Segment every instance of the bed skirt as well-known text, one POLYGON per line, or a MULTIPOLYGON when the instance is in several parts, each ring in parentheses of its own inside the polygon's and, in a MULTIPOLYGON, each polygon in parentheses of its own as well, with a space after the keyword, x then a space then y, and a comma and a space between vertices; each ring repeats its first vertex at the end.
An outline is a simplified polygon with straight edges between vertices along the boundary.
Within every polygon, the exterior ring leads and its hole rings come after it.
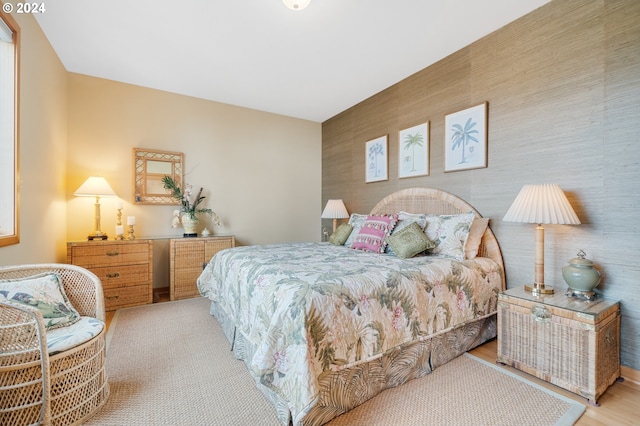
MULTIPOLYGON (((342 414, 358 406, 386 389, 398 386, 410 380, 430 374, 432 370, 485 342, 497 336, 497 317, 495 313, 472 322, 467 323, 425 339, 392 349, 380 357, 371 361, 337 371, 328 371, 319 376, 320 393, 316 403, 295 419, 291 419, 291 413, 286 401, 272 389, 256 379, 257 387, 273 405, 282 425, 321 425, 342 414)), ((230 343, 234 356, 248 364, 256 350, 237 332, 233 319, 229 318, 216 302, 211 302, 210 313, 217 319, 230 343)))

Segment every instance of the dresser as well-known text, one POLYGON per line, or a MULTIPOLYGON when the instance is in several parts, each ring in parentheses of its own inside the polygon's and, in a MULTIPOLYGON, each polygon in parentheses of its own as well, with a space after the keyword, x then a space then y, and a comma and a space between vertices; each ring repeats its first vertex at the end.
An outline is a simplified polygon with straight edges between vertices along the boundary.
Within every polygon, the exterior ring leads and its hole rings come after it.
POLYGON ((67 263, 83 267, 96 274, 103 284, 106 311, 111 311, 121 308, 152 303, 153 297, 153 249, 152 240, 144 239, 112 241, 93 241, 67 242, 67 263))
POLYGON ((512 366, 520 370, 587 398, 592 404, 597 405, 597 400, 620 376, 620 315, 618 302, 601 298, 590 301, 568 297, 561 293, 557 294, 536 296, 519 287, 505 291, 499 295, 498 312, 498 362, 512 366))
POLYGON ((215 254, 224 249, 235 247, 235 236, 214 236, 212 237, 180 238, 170 239, 170 301, 200 296, 196 283, 197 279, 206 265, 215 254))

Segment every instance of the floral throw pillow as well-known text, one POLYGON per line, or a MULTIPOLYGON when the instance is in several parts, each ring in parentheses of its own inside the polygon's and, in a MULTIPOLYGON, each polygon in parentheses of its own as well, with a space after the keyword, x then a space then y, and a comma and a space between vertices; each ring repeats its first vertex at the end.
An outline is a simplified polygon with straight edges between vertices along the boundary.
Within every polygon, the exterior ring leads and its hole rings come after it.
POLYGON ((387 245, 386 239, 391 233, 397 222, 397 214, 391 215, 372 215, 368 216, 358 233, 351 247, 355 249, 375 253, 383 253, 387 245))
POLYGON ((468 238, 471 224, 475 216, 473 212, 454 215, 428 215, 427 220, 427 225, 425 229, 425 233, 429 239, 435 243, 435 247, 430 250, 430 254, 452 257, 458 260, 465 260, 465 245, 468 238))
POLYGON ((344 244, 345 246, 350 247, 358 234, 361 228, 368 216, 368 215, 359 214, 351 214, 348 224, 352 226, 352 231, 344 244))
POLYGON ((0 300, 6 300, 32 307, 40 310, 43 316, 45 327, 49 330, 73 324, 80 319, 80 315, 70 303, 65 293, 59 275, 52 273, 47 273, 20 279, 0 280, 0 300))

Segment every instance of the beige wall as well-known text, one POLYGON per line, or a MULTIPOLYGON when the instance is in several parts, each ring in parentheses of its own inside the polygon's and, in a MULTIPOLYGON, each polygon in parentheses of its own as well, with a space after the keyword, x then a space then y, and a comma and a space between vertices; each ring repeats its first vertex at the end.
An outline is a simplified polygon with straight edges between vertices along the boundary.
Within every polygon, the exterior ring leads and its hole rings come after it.
MULTIPOLYGON (((320 223, 321 153, 321 124, 198 99, 77 74, 69 74, 69 129, 67 162, 68 182, 68 238, 81 241, 92 228, 93 200, 73 197, 73 193, 87 177, 94 174, 103 175, 125 203, 123 216, 136 216, 136 236, 141 237, 182 236, 182 230, 169 227, 174 206, 136 205, 132 203, 133 162, 132 151, 133 147, 183 152, 185 156, 185 181, 204 189, 205 206, 217 211, 224 224, 213 231, 220 234, 235 234, 239 244, 253 244, 317 240, 320 223)), ((102 199, 102 229, 113 236, 116 220, 115 199, 102 199)))
POLYGON ((20 181, 20 244, 0 248, 0 264, 37 263, 63 260, 66 253, 66 190, 67 92, 67 73, 33 17, 29 15, 13 14, 21 30, 20 73, 20 154, 19 159, 20 181))
MULTIPOLYGON (((32 16, 15 15, 22 31, 20 197, 21 243, 0 249, 0 265, 34 262, 66 262, 66 241, 84 240, 93 227, 93 199, 73 197, 73 193, 89 175, 104 175, 125 204, 124 216, 137 216, 136 236, 162 239, 156 244, 156 261, 162 274, 168 263, 163 237, 181 237, 183 230, 170 228, 173 206, 132 205, 132 149, 136 147, 184 152, 186 181, 205 188, 206 206, 216 211, 223 221, 223 226, 214 228, 215 233, 236 235, 238 244, 255 244, 319 240, 321 203, 321 124, 169 93, 66 72, 32 16)), ((102 203, 102 229, 112 237, 116 220, 115 199, 103 198, 102 203)), ((156 286, 168 285, 166 276, 155 274, 156 286)))
POLYGON ((600 288, 606 297, 621 300, 622 324, 622 363, 640 370, 640 287, 637 282, 640 270, 637 258, 640 251, 640 229, 636 223, 640 206, 640 126, 640 2, 634 0, 560 1, 556 0, 323 123, 323 199, 342 198, 350 212, 366 213, 384 196, 398 189, 417 186, 438 188, 460 196, 489 218, 503 251, 508 287, 522 286, 533 279, 534 226, 501 221, 523 184, 558 183, 564 189, 583 224, 578 226, 545 226, 545 282, 563 289, 567 287, 561 276, 561 269, 581 248, 602 269, 604 278, 600 288), (466 171, 443 173, 444 115, 484 102, 489 102, 488 168, 466 171), (398 180, 398 131, 428 120, 431 124, 431 176, 398 180), (364 184, 364 143, 385 133, 389 134, 389 181, 364 184))
MULTIPOLYGON (((179 152, 184 153, 185 181, 204 189, 205 206, 213 209, 221 218, 223 225, 212 229, 216 234, 234 234, 239 245, 318 240, 320 227, 321 155, 321 125, 316 123, 81 75, 69 74, 69 127, 67 164, 68 236, 69 240, 83 240, 93 228, 93 200, 73 197, 73 193, 89 175, 103 175, 124 202, 123 216, 136 216, 136 237, 182 237, 182 228, 170 228, 172 212, 177 206, 141 205, 132 204, 133 168, 132 151, 134 147, 179 152)), ((159 240, 154 246, 155 268, 154 287, 167 286, 167 243, 159 240)), ((115 199, 102 198, 102 230, 112 237, 116 220, 115 199)))

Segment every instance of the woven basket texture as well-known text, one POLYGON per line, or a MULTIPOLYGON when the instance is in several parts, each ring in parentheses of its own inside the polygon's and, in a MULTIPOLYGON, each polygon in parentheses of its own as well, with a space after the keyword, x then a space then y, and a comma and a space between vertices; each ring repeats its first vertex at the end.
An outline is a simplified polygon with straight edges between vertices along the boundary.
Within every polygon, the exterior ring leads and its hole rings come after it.
MULTIPOLYGON (((69 350, 50 356, 47 351, 45 328, 41 313, 35 309, 11 303, 0 303, 0 421, 2 425, 20 425, 33 424, 70 425, 82 423, 107 401, 109 389, 105 367, 105 331, 88 341, 69 350)), ((0 267, 0 279, 23 278, 46 272, 52 272, 60 275, 68 298, 81 315, 105 320, 105 314, 101 282, 95 275, 81 267, 62 264, 41 264, 0 267)))
MULTIPOLYGON (((403 211, 416 214, 425 213, 438 215, 466 213, 471 211, 475 213, 476 217, 482 217, 477 210, 465 201, 450 193, 432 188, 410 188, 395 192, 387 196, 377 203, 372 210, 370 214, 388 214, 403 211)), ((502 254, 496 238, 491 229, 487 227, 480 244, 478 256, 490 258, 500 265, 504 272, 504 266, 502 254)), ((506 289, 505 273, 502 277, 502 288, 506 289)))

